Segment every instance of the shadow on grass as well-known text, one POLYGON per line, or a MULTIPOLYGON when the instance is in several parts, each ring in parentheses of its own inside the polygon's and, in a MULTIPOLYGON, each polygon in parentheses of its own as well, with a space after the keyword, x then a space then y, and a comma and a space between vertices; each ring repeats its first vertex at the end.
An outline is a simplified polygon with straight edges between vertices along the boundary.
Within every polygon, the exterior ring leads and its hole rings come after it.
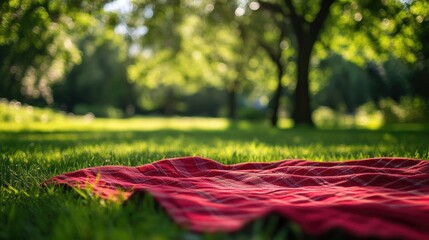
MULTIPOLYGON (((284 216, 275 212, 272 212, 260 218, 250 221, 237 231, 226 233, 219 232, 217 233, 201 233, 191 232, 182 227, 183 232, 180 233, 183 239, 243 239, 274 239, 305 240, 324 240, 347 239, 354 240, 363 239, 363 238, 359 238, 341 229, 333 229, 325 233, 318 235, 310 235, 303 231, 298 224, 290 220, 284 216)), ((141 191, 135 193, 123 204, 124 208, 132 209, 132 214, 140 214, 148 209, 169 219, 169 224, 174 224, 174 222, 164 209, 149 193, 141 191)), ((368 240, 377 238, 364 238, 368 240)))
POLYGON ((166 158, 189 156, 200 156, 212 159, 225 164, 230 164, 242 162, 273 161, 283 159, 303 159, 325 161, 334 161, 375 157, 405 157, 425 159, 429 159, 429 131, 402 129, 360 130, 322 129, 296 128, 284 130, 273 129, 259 126, 253 129, 244 130, 238 127, 220 131, 189 130, 123 131, 72 131, 50 132, 0 132, 0 181, 14 184, 25 187, 26 183, 30 182, 35 183, 58 174, 92 166, 115 165, 137 166, 166 158))
MULTIPOLYGON (((234 163, 248 161, 269 161, 292 158, 300 158, 324 160, 334 160, 383 156, 399 156, 429 159, 429 129, 422 127, 388 127, 378 130, 311 129, 305 128, 298 128, 279 130, 257 125, 253 127, 249 125, 232 127, 224 130, 180 130, 168 129, 149 131, 113 131, 105 130, 38 132, 33 131, 11 132, 0 132, 0 181, 3 193, 0 199, 0 204, 7 207, 0 210, 0 232, 0 238, 29 238, 42 239, 46 236, 53 239, 63 238, 68 239, 100 237, 121 239, 122 234, 131 238, 140 239, 151 237, 144 230, 152 235, 171 236, 182 233, 185 239, 221 239, 223 235, 198 235, 194 238, 192 234, 179 230, 157 206, 150 207, 150 200, 141 206, 137 203, 118 207, 111 205, 104 206, 97 201, 76 200, 76 196, 56 191, 49 193, 39 193, 39 183, 55 175, 85 167, 104 165, 140 165, 164 158, 194 155, 199 155, 225 163, 234 163), (12 186, 11 190, 5 188, 12 186)), ((262 237, 281 236, 299 239, 316 239, 311 236, 301 235, 294 224, 274 214, 248 224, 241 231, 226 236, 232 239, 248 239, 261 228, 266 229, 259 233, 262 237)), ((345 232, 334 231, 317 239, 350 239, 345 232)))
POLYGON ((99 130, 77 131, 69 130, 49 132, 39 131, 0 132, 0 142, 3 146, 19 144, 40 143, 51 145, 68 145, 72 143, 79 143, 92 144, 105 142, 112 143, 131 143, 144 140, 159 140, 168 137, 186 136, 198 140, 206 141, 215 138, 245 142, 256 140, 273 146, 281 144, 309 144, 315 142, 325 144, 335 143, 340 144, 345 141, 349 141, 357 142, 369 140, 377 141, 382 140, 386 133, 394 136, 415 135, 422 138, 429 136, 429 126, 420 124, 418 125, 393 125, 384 127, 378 130, 352 129, 320 129, 301 127, 286 129, 277 129, 266 127, 262 125, 236 126, 231 125, 228 129, 222 130, 207 130, 195 129, 187 130, 165 129, 161 130, 121 131, 99 130), (298 136, 300 141, 297 140, 294 136, 298 136))
POLYGON ((74 158, 79 158, 87 160, 96 159, 110 159, 104 164, 117 164, 114 158, 126 156, 127 161, 122 164, 139 164, 146 163, 163 158, 193 155, 199 155, 210 157, 217 154, 209 154, 215 150, 219 153, 223 152, 230 158, 234 154, 239 154, 249 149, 256 152, 258 147, 273 148, 281 153, 284 149, 283 158, 304 158, 314 156, 335 156, 337 152, 339 157, 370 157, 382 154, 396 153, 395 150, 412 153, 421 158, 428 158, 429 134, 429 129, 411 128, 386 128, 378 130, 338 129, 324 129, 296 128, 281 130, 260 126, 250 129, 244 129, 237 126, 224 130, 168 130, 142 131, 104 131, 100 130, 84 131, 71 131, 37 132, 29 131, 0 133, 0 150, 3 155, 19 152, 29 154, 42 151, 48 153, 55 150, 62 152, 62 157, 66 159, 69 154, 74 158), (301 152, 287 151, 292 150, 304 150, 301 152), (142 163, 142 157, 146 158, 142 163))

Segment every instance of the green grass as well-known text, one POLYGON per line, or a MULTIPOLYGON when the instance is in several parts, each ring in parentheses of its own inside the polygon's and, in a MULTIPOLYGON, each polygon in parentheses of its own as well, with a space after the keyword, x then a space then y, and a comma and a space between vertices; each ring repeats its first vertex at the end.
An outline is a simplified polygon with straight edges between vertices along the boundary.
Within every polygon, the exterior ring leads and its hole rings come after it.
MULTIPOLYGON (((69 191, 56 187, 41 187, 40 183, 55 175, 91 166, 108 165, 127 165, 132 166, 145 164, 164 158, 186 156, 202 156, 228 164, 251 161, 260 162, 296 158, 323 161, 333 161, 384 156, 394 156, 429 159, 429 129, 427 125, 399 125, 375 130, 353 129, 331 129, 315 130, 306 128, 286 129, 272 129, 261 123, 240 122, 232 126, 225 119, 185 118, 139 118, 124 120, 65 118, 58 121, 25 123, 25 122, 0 122, 0 239, 177 239, 223 239, 224 235, 196 235, 176 226, 162 210, 154 206, 153 198, 146 197, 143 202, 126 204, 106 202, 84 193, 82 198, 76 191, 69 191)), ((268 235, 273 238, 271 227, 276 225, 276 216, 265 221, 258 221, 236 235, 229 235, 230 238, 246 239, 251 235, 258 235, 262 240, 268 235)), ((277 237, 290 236, 298 238, 302 236, 297 226, 289 222, 287 227, 276 233, 277 237)), ((282 124, 287 127, 288 122, 282 124)))

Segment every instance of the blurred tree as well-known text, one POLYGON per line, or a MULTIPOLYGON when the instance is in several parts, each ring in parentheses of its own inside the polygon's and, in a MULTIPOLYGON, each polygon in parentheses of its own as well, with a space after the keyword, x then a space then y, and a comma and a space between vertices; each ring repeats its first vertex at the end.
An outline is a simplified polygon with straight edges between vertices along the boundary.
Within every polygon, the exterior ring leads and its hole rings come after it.
MULTIPOLYGON (((130 33, 143 26, 147 29, 143 35, 136 38, 141 47, 142 53, 138 61, 129 70, 131 78, 147 93, 142 95, 142 103, 145 108, 157 108, 161 105, 166 109, 180 108, 181 104, 174 106, 174 102, 178 102, 182 95, 191 95, 205 87, 224 89, 227 97, 228 117, 232 119, 236 118, 238 92, 245 82, 245 66, 250 52, 255 50, 241 38, 244 33, 237 24, 231 24, 229 11, 214 12, 213 1, 202 1, 198 2, 189 0, 167 2, 155 0, 151 1, 135 1, 135 9, 127 19, 130 33), (153 99, 165 99, 158 101, 153 99)), ((224 4, 227 8, 236 5, 224 4)), ((174 111, 164 111, 170 113, 174 111)))
POLYGON ((234 121, 237 117, 237 106, 238 102, 237 97, 241 88, 246 84, 246 78, 244 70, 246 65, 250 50, 247 44, 244 44, 243 39, 243 34, 246 34, 237 26, 220 25, 216 26, 212 25, 209 27, 206 26, 204 35, 206 43, 209 47, 207 53, 207 57, 211 64, 212 69, 211 72, 214 72, 218 79, 218 88, 223 89, 226 93, 227 116, 234 121))
POLYGON ((194 92, 196 88, 195 79, 201 72, 201 68, 197 68, 193 71, 186 71, 192 64, 186 61, 191 54, 191 59, 197 58, 197 52, 192 58, 192 53, 183 51, 183 49, 199 41, 189 42, 183 41, 184 34, 188 35, 196 31, 193 13, 186 9, 181 7, 181 1, 173 1, 169 2, 153 0, 151 1, 142 1, 134 1, 134 10, 127 15, 124 20, 129 35, 132 42, 138 51, 135 58, 135 62, 128 69, 130 80, 136 83, 142 92, 140 96, 140 105, 147 110, 154 110, 162 107, 164 114, 171 115, 181 108, 179 101, 181 95, 194 92))
POLYGON ((215 61, 218 68, 213 70, 218 73, 224 88, 227 94, 227 99, 228 117, 233 120, 237 118, 237 106, 238 102, 237 97, 242 89, 249 89, 253 84, 249 81, 251 73, 246 71, 249 67, 249 60, 257 51, 256 42, 249 39, 249 32, 247 28, 242 22, 234 21, 238 14, 233 12, 237 4, 233 1, 225 1, 219 4, 214 1, 207 1, 201 5, 205 10, 204 14, 205 26, 204 36, 207 42, 211 45, 208 57, 211 61, 215 61))
POLYGON ((293 49, 288 47, 291 45, 291 31, 289 30, 291 27, 290 22, 285 20, 279 9, 275 9, 275 6, 270 3, 264 2, 251 2, 248 6, 251 14, 248 17, 252 20, 240 20, 241 24, 244 25, 249 37, 256 40, 257 45, 264 50, 275 67, 277 72, 276 76, 277 80, 276 87, 268 105, 268 111, 271 125, 276 127, 278 122, 281 99, 285 94, 284 89, 284 78, 287 70, 286 68, 294 53, 293 49))
POLYGON ((338 111, 350 114, 354 114, 358 107, 370 101, 374 102, 376 107, 380 107, 380 102, 388 98, 393 100, 398 104, 404 96, 415 96, 415 91, 412 84, 412 68, 409 63, 391 56, 384 62, 380 63, 370 62, 364 66, 361 66, 345 59, 340 55, 333 53, 320 62, 318 74, 320 75, 319 82, 323 82, 319 90, 314 97, 314 107, 327 106, 338 111))
POLYGON ((309 85, 309 79, 308 81, 310 59, 314 45, 318 39, 323 25, 329 14, 330 7, 336 0, 312 1, 298 1, 286 0, 273 2, 265 1, 258 1, 262 8, 281 15, 282 16, 280 29, 285 29, 288 22, 290 22, 291 29, 296 39, 296 48, 297 78, 294 96, 294 106, 292 116, 296 124, 303 124, 314 125, 311 116, 309 85))
POLYGON ((429 1, 425 1, 416 1, 411 7, 410 5, 410 10, 414 16, 415 22, 413 20, 412 23, 420 25, 414 31, 417 36, 418 40, 417 42, 420 43, 421 47, 420 51, 416 55, 416 62, 413 66, 413 71, 411 74, 411 83, 414 93, 425 98, 429 101, 429 45, 428 41, 429 37, 429 1))
POLYGON ((363 0, 351 0, 337 1, 339 2, 332 6, 332 17, 327 19, 327 24, 329 27, 329 31, 324 31, 321 37, 321 43, 333 51, 341 55, 347 60, 352 61, 362 66, 371 61, 378 63, 384 62, 393 57, 412 63, 416 61, 416 57, 422 46, 423 42, 420 42, 416 33, 423 26, 417 21, 418 17, 412 10, 416 8, 425 8, 429 1, 425 0, 420 1, 392 0, 371 1, 363 0))
POLYGON ((186 107, 180 113, 181 115, 190 116, 204 116, 217 117, 222 110, 225 105, 226 100, 225 97, 225 93, 223 89, 211 87, 212 88, 203 88, 193 94, 184 97, 182 101, 186 107))
POLYGON ((0 8, 1 21, 0 28, 0 74, 2 78, 0 85, 0 96, 25 101, 32 101, 32 99, 42 99, 48 104, 53 103, 51 84, 61 79, 64 73, 75 63, 80 61, 79 53, 73 41, 74 34, 85 31, 86 27, 91 25, 94 13, 100 10, 105 1, 85 1, 81 0, 73 1, 62 1, 58 0, 50 1, 40 0, 42 1, 19 0, 17 1, 2 1, 0 8))
MULTIPOLYGON (((183 107, 179 100, 182 96, 195 93, 202 84, 201 80, 208 76, 210 79, 209 68, 209 64, 203 56, 203 50, 197 46, 201 46, 202 39, 198 34, 200 23, 196 15, 190 14, 179 18, 183 20, 176 19, 174 31, 167 30, 163 29, 163 24, 170 25, 169 19, 165 22, 164 10, 160 10, 161 6, 157 6, 157 10, 161 13, 155 12, 146 16, 147 32, 142 36, 136 37, 135 40, 140 45, 134 45, 140 50, 135 58, 135 62, 128 69, 130 79, 137 84, 142 93, 140 97, 140 103, 142 107, 148 110, 152 110, 162 108, 164 113, 168 115, 174 114, 183 107), (172 35, 163 37, 155 37, 159 34, 172 35), (186 42, 181 40, 187 38, 186 42)), ((140 6, 144 11, 148 11, 148 5, 144 5, 144 7, 140 6)), ((133 18, 128 20, 131 26, 135 23, 133 18)), ((140 15, 137 11, 132 14, 140 15)), ((167 8, 165 11, 171 11, 167 8)))
MULTIPOLYGON (((319 43, 315 47, 319 56, 328 56, 328 51, 319 50, 323 48, 340 55, 344 60, 354 64, 361 69, 366 69, 366 74, 359 73, 358 76, 362 76, 360 89, 367 89, 361 92, 360 100, 369 92, 369 99, 377 103, 384 98, 391 98, 398 102, 402 96, 414 94, 419 87, 413 88, 414 81, 410 81, 413 75, 412 70, 424 66, 422 54, 425 48, 427 40, 421 37, 424 30, 428 26, 429 16, 429 1, 425 0, 419 1, 401 1, 397 0, 383 1, 362 1, 339 2, 331 7, 332 17, 327 20, 328 31, 322 33, 319 43)), ((346 81, 353 82, 355 77, 350 70, 346 81)), ((329 67, 335 72, 336 64, 329 67)), ((337 94, 332 92, 332 97, 337 94)))
MULTIPOLYGON (((377 1, 355 0, 295 1, 291 0, 277 1, 270 1, 258 0, 262 10, 267 10, 272 12, 271 20, 277 24, 277 31, 284 29, 289 30, 294 35, 283 34, 296 49, 296 55, 297 77, 294 95, 294 104, 292 116, 296 124, 307 124, 312 125, 310 101, 309 76, 313 49, 317 48, 315 53, 320 56, 326 55, 323 49, 327 47, 341 54, 347 59, 352 59, 362 65, 366 61, 371 60, 380 62, 391 56, 400 58, 410 62, 415 61, 416 51, 422 48, 416 41, 414 30, 420 28, 419 21, 426 18, 427 14, 424 10, 428 1, 405 1, 389 0, 377 1), (323 25, 327 25, 326 30, 322 31, 323 25), (281 15, 280 21, 275 17, 281 15), (421 15, 416 14, 419 10, 421 15)), ((260 24, 260 19, 254 14, 253 25, 260 24)), ((251 10, 255 2, 251 2, 247 4, 251 10)), ((313 56, 313 61, 318 59, 313 56)))
POLYGON ((58 105, 63 105, 64 110, 76 112, 76 106, 84 104, 88 106, 99 106, 107 109, 107 106, 117 107, 121 109, 125 112, 134 105, 134 93, 132 87, 128 82, 127 71, 128 60, 127 53, 128 49, 127 44, 122 37, 116 34, 107 27, 95 26, 85 38, 81 39, 78 45, 82 55, 81 63, 73 66, 69 73, 65 75, 64 81, 59 82, 53 86, 55 102, 58 105))
POLYGON ((345 60, 339 55, 333 54, 320 62, 320 74, 327 78, 327 84, 316 93, 315 98, 317 105, 327 106, 341 112, 353 113, 357 108, 370 100, 370 78, 365 70, 365 69, 354 63, 345 60))

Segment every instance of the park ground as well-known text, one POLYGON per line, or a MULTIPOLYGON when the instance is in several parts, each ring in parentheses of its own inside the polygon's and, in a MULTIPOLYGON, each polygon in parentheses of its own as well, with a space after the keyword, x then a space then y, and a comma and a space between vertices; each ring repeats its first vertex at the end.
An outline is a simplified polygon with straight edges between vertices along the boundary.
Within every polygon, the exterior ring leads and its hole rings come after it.
MULTIPOLYGON (((224 234, 206 235, 199 235, 191 233, 175 225, 161 209, 157 208, 153 200, 149 196, 140 202, 126 205, 102 200, 86 192, 68 191, 54 186, 42 187, 41 183, 48 178, 62 173, 92 166, 109 165, 120 165, 135 166, 153 162, 159 159, 186 156, 202 156, 227 164, 246 162, 264 162, 285 159, 305 159, 319 161, 338 161, 386 156, 429 159, 429 126, 425 124, 404 124, 387 126, 376 129, 353 128, 339 129, 288 128, 288 121, 283 122, 283 128, 275 129, 260 122, 240 121, 232 125, 227 119, 211 118, 166 118, 94 119, 89 116, 85 118, 77 117, 64 117, 59 120, 32 122, 1 122, 0 130, 0 239, 199 239, 224 238, 224 234)), ((262 223, 257 223, 237 235, 227 235, 231 238, 246 239, 250 236, 260 236, 253 239, 291 236, 298 239, 304 237, 297 226, 289 222, 282 231, 274 233, 262 223)))

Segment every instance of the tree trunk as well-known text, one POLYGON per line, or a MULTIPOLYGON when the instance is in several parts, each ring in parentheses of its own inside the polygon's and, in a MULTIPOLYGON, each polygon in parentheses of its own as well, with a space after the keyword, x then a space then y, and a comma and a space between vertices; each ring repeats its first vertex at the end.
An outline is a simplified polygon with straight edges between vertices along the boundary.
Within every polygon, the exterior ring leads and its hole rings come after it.
POLYGON ((135 113, 135 98, 134 89, 134 84, 130 83, 125 77, 126 91, 126 96, 125 96, 123 109, 127 117, 130 117, 134 115, 135 113))
MULTIPOLYGON (((228 92, 228 103, 227 101, 228 107, 228 118, 233 121, 235 121, 237 117, 236 111, 237 109, 237 99, 236 101, 237 95, 237 91, 236 87, 234 87, 232 88, 227 90, 228 92)), ((235 83, 234 84, 235 86, 235 83)))
POLYGON ((313 126, 314 124, 311 117, 311 112, 309 90, 309 81, 308 77, 309 73, 309 64, 312 50, 321 30, 323 25, 329 14, 330 8, 335 1, 336 0, 326 0, 320 1, 320 7, 319 11, 312 22, 305 21, 303 16, 298 14, 292 0, 283 0, 286 6, 290 12, 290 14, 284 14, 285 18, 290 17, 290 18, 295 35, 298 41, 297 79, 297 83, 294 96, 294 102, 293 119, 296 125, 308 125, 313 126))
POLYGON ((173 116, 175 112, 175 104, 174 91, 172 87, 169 87, 166 91, 166 96, 164 104, 164 114, 169 117, 173 116))
POLYGON ((295 89, 294 98, 294 103, 293 118, 295 125, 306 125, 313 126, 314 124, 312 120, 311 113, 310 99, 309 92, 309 65, 312 49, 314 44, 310 42, 301 42, 298 51, 297 77, 297 84, 295 89))
MULTIPOLYGON (((227 93, 228 94, 227 98, 228 118, 233 121, 235 121, 237 118, 237 93, 239 89, 241 77, 241 74, 239 74, 237 78, 228 86, 227 93)), ((237 68, 239 73, 241 73, 241 66, 240 64, 238 68, 237 68)))
POLYGON ((77 86, 77 76, 75 68, 73 68, 70 73, 68 78, 66 80, 66 85, 68 90, 66 94, 66 96, 67 96, 65 100, 66 102, 66 111, 69 112, 73 112, 76 105, 78 101, 77 86))
POLYGON ((272 102, 272 110, 270 122, 273 127, 277 127, 278 123, 278 119, 280 103, 280 100, 283 93, 282 76, 283 78, 283 68, 281 63, 277 63, 278 74, 277 79, 278 80, 277 84, 277 88, 273 97, 272 102))

